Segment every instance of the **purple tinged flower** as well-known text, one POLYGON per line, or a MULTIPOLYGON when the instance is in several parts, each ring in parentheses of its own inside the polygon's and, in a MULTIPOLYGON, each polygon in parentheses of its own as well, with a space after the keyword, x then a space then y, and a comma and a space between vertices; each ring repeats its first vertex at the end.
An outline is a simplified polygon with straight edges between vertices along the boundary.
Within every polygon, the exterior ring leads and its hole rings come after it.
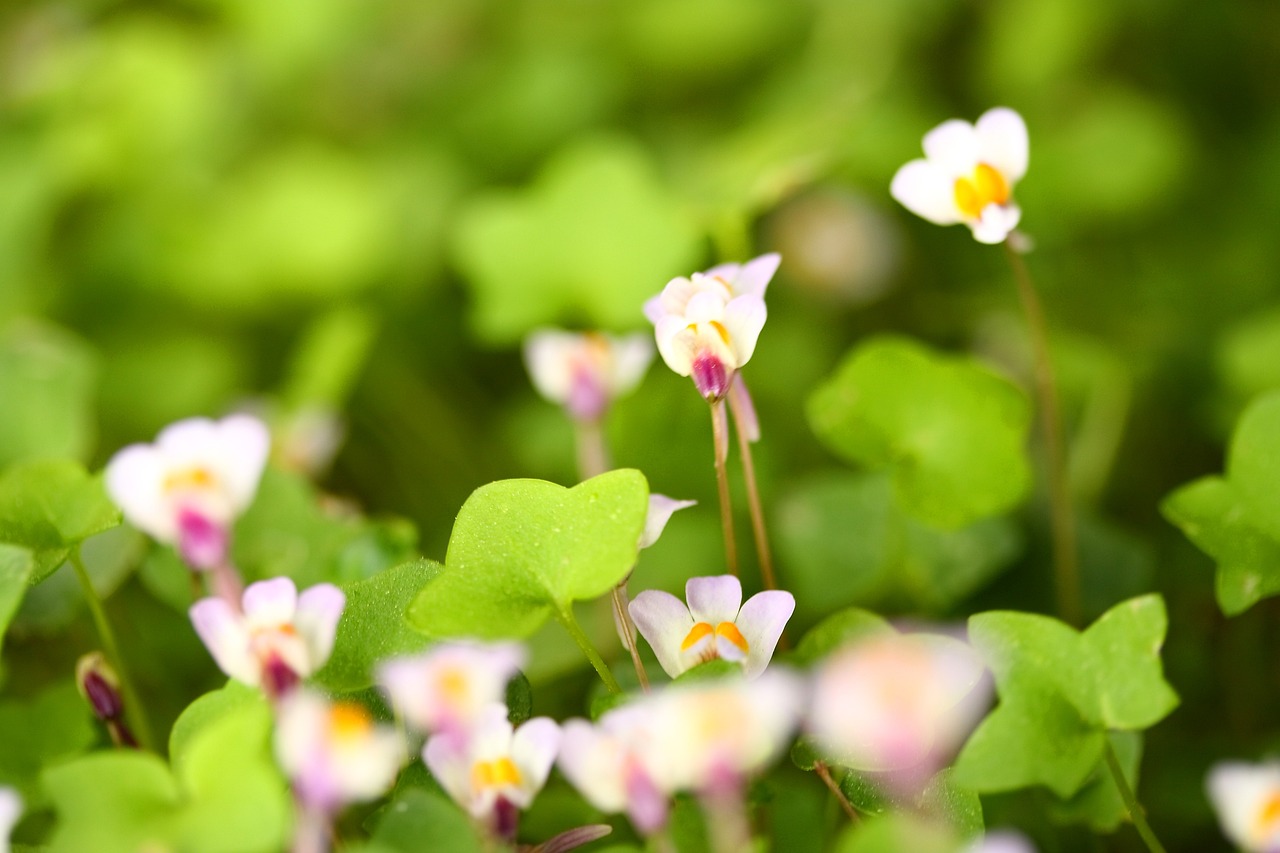
POLYGON ((394 659, 381 665, 377 674, 377 682, 386 692, 397 713, 411 726, 422 732, 466 733, 490 706, 503 701, 507 684, 526 662, 527 652, 521 644, 456 641, 438 645, 419 655, 394 659))
POLYGON ((108 463, 105 474, 106 489, 130 523, 164 544, 176 544, 193 569, 210 569, 225 560, 230 526, 253 500, 270 448, 269 432, 262 422, 248 415, 233 415, 218 421, 198 417, 178 422, 162 430, 154 444, 135 444, 120 450, 108 463))
POLYGON ((1273 853, 1280 848, 1280 762, 1270 761, 1265 763, 1221 762, 1211 768, 1206 784, 1208 796, 1217 814, 1222 831, 1232 842, 1248 853, 1273 853))
POLYGON ((573 419, 588 422, 599 420, 613 401, 628 394, 640 383, 653 357, 653 346, 646 334, 640 333, 619 337, 601 333, 577 333, 543 328, 530 334, 524 346, 525 364, 535 387, 546 399, 565 407, 573 419))
POLYGON ((649 497, 649 506, 644 528, 639 541, 639 548, 644 549, 653 545, 660 537, 673 514, 679 510, 695 506, 697 502, 693 500, 680 500, 656 493, 651 493, 649 497))
POLYGON ((213 597, 200 600, 190 608, 190 617, 197 633, 222 671, 231 677, 251 686, 261 686, 272 698, 279 698, 323 666, 332 652, 338 623, 345 605, 345 594, 334 585, 325 583, 311 587, 299 595, 292 579, 282 577, 253 583, 244 591, 241 610, 237 611, 226 599, 213 597))
POLYGON ((740 580, 731 575, 690 578, 686 585, 686 603, 665 592, 653 590, 642 591, 631 603, 629 610, 638 629, 653 649, 664 670, 673 678, 701 663, 717 658, 742 663, 746 678, 758 677, 768 664, 785 626, 795 608, 795 597, 787 591, 775 590, 759 592, 743 603, 740 580))
POLYGON ((9 839, 13 828, 17 823, 23 812, 23 802, 17 791, 12 788, 0 786, 0 853, 9 853, 9 839))

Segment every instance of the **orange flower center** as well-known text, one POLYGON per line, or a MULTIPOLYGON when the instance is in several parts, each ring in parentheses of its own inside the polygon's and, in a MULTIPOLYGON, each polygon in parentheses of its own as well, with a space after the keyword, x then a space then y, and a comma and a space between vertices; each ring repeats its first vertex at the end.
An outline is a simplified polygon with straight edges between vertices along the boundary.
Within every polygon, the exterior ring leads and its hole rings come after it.
POLYGON ((215 485, 217 481, 215 475, 205 467, 195 466, 191 468, 175 471, 167 475, 163 483, 164 492, 170 493, 178 491, 209 489, 215 485))
POLYGON ((368 734, 372 728, 372 721, 365 708, 357 704, 349 702, 338 702, 333 705, 329 717, 330 727, 335 739, 348 742, 360 739, 368 734))
POLYGON ((506 756, 489 761, 479 761, 474 764, 472 770, 472 783, 473 789, 477 790, 508 785, 520 785, 522 778, 520 772, 511 759, 506 756))
MULTIPOLYGON (((720 622, 714 629, 711 624, 706 622, 699 622, 695 624, 686 636, 681 645, 681 651, 687 651, 706 637, 713 635, 724 638, 741 650, 743 654, 748 653, 749 644, 734 622, 720 622)), ((710 657, 716 656, 713 644, 710 651, 710 657)))
POLYGON ((981 218, 981 211, 991 204, 1003 205, 1009 200, 1010 194, 1008 183, 1000 172, 993 167, 984 163, 978 165, 971 176, 958 178, 954 185, 954 196, 957 207, 968 217, 975 219, 981 218))

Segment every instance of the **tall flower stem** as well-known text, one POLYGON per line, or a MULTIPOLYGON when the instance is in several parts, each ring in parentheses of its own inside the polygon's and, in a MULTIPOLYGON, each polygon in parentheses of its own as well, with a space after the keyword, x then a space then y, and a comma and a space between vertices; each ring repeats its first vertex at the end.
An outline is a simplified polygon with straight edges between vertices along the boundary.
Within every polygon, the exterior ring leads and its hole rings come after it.
POLYGON ((646 671, 639 653, 636 637, 636 628, 627 607, 625 590, 626 579, 612 589, 612 600, 615 618, 621 629, 624 644, 627 649, 632 660, 639 684, 645 693, 650 692, 650 686, 646 671))
POLYGON ((622 692, 621 688, 616 679, 577 621, 570 606, 556 607, 556 616, 558 620, 578 645, 595 669, 609 691, 616 694, 622 692))
POLYGON ((1004 245, 1015 279, 1030 335, 1035 362, 1035 381, 1042 434, 1046 448, 1056 590, 1060 614, 1068 624, 1079 625, 1081 621, 1080 585, 1075 527, 1066 464, 1062 422, 1055 375, 1049 350, 1047 325, 1042 305, 1025 262, 1021 255, 1006 241, 1004 245))
POLYGON ((70 551, 69 560, 74 568, 108 659, 120 680, 120 686, 126 702, 126 713, 132 724, 132 728, 145 749, 154 750, 154 743, 146 711, 122 657, 115 634, 107 618, 101 602, 93 586, 78 546, 70 551))
POLYGON ((1135 827, 1150 853, 1166 853, 1165 849, 1154 833, 1146 819, 1144 810, 1129 786, 1111 742, 1107 739, 1104 754, 1105 759, 1117 789, 1135 827))
POLYGON ((728 420, 723 399, 717 399, 710 403, 713 435, 714 459, 718 490, 722 528, 724 536, 726 563, 729 572, 735 577, 739 576, 739 571, 726 466, 729 440, 728 434, 729 428, 728 420))
POLYGON ((824 762, 819 761, 814 764, 814 771, 836 799, 842 810, 851 822, 858 823, 860 819, 852 804, 834 779, 829 768, 824 762))
MULTIPOLYGON (((749 510, 755 544, 764 588, 771 590, 777 589, 777 585, 769 541, 755 471, 751 446, 752 436, 747 428, 747 421, 751 419, 744 408, 750 404, 741 398, 746 390, 740 387, 731 391, 728 398, 738 442, 748 500, 749 510)), ((742 378, 737 376, 735 384, 741 386, 742 378)))

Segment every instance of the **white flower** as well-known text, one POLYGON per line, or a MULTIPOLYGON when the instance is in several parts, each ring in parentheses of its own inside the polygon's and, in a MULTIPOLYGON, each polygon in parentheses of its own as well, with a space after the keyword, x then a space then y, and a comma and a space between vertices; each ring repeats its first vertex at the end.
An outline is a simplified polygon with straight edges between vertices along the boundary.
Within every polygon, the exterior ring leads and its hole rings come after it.
POLYGON ((863 640, 836 651, 817 668, 809 726, 820 748, 839 764, 859 770, 883 771, 917 768, 926 773, 964 738, 980 716, 988 697, 986 690, 977 690, 985 669, 981 659, 968 645, 943 635, 892 633, 863 640))
POLYGON ((965 223, 978 241, 991 244, 1001 243, 1020 222, 1021 211, 1012 196, 1014 186, 1026 173, 1028 161, 1028 136, 1026 126, 1019 114, 1008 108, 998 107, 985 112, 974 125, 958 119, 948 120, 925 135, 923 145, 926 158, 911 161, 899 169, 893 179, 890 190, 893 197, 915 214, 939 225, 965 223))
POLYGON ((438 645, 419 655, 394 659, 383 664, 378 670, 377 681, 385 690, 398 714, 410 725, 422 732, 465 731, 471 727, 488 707, 504 700, 507 683, 525 663, 528 654, 522 645, 514 643, 449 642, 438 645))
POLYGON ((8 787, 0 787, 0 853, 10 853, 9 841, 12 830, 17 823, 23 812, 23 802, 16 790, 8 787))
POLYGON ((306 809, 331 815, 347 803, 374 800, 390 787, 405 759, 402 737, 391 728, 374 724, 369 712, 361 705, 350 702, 331 702, 307 690, 296 690, 281 704, 276 731, 276 754, 280 765, 292 782, 297 797, 306 809))
POLYGON ((671 280, 660 294, 645 304, 645 314, 655 325, 655 336, 659 352, 669 367, 680 376, 692 376, 700 393, 710 400, 718 400, 728 393, 735 372, 750 360, 767 317, 764 293, 780 262, 778 254, 766 254, 743 265, 725 264, 687 278, 681 277, 671 280))
POLYGON ((241 612, 222 598, 204 598, 190 607, 190 617, 197 633, 226 675, 251 686, 262 686, 271 697, 279 697, 323 666, 332 651, 338 622, 345 605, 345 595, 333 584, 321 584, 311 587, 299 596, 292 579, 281 577, 252 584, 244 591, 241 612))
POLYGON ((701 663, 717 658, 742 663, 747 678, 758 676, 768 664, 786 623, 794 611, 795 599, 790 592, 775 590, 759 592, 743 604, 741 582, 732 575, 690 578, 686 585, 686 604, 665 591, 647 590, 636 596, 629 609, 639 631, 649 643, 663 668, 673 678, 701 663))
POLYGON ((1229 762, 1219 763, 1212 768, 1207 780, 1207 793, 1216 811, 1224 834, 1242 849, 1251 853, 1273 853, 1280 848, 1280 762, 1259 763, 1229 762))
POLYGON ((108 463, 105 476, 107 492, 132 524, 165 544, 177 544, 185 559, 195 568, 208 569, 224 560, 231 522, 251 504, 269 453, 270 440, 267 428, 258 419, 245 415, 233 415, 217 422, 199 417, 178 422, 162 430, 154 444, 135 444, 120 450, 108 463))
POLYGON ((535 387, 547 400, 564 406, 575 420, 597 421, 613 401, 631 392, 644 376, 653 357, 653 345, 645 334, 640 333, 619 337, 601 333, 577 333, 544 328, 530 334, 523 348, 526 366, 535 387))
POLYGON ((514 730, 508 719, 507 706, 495 702, 482 710, 473 728, 462 736, 452 733, 436 734, 428 740, 423 751, 424 761, 436 779, 455 801, 474 817, 485 818, 493 814, 501 802, 519 809, 527 808, 545 783, 560 746, 560 729, 554 721, 547 717, 532 718, 514 730))
POLYGON ((651 493, 649 497, 649 505, 644 528, 639 541, 639 548, 644 549, 650 547, 657 542, 673 514, 679 510, 695 506, 697 502, 693 500, 682 500, 656 493, 651 493))
POLYGON ((1020 833, 1005 830, 987 834, 965 849, 965 853, 1035 853, 1035 847, 1020 833))

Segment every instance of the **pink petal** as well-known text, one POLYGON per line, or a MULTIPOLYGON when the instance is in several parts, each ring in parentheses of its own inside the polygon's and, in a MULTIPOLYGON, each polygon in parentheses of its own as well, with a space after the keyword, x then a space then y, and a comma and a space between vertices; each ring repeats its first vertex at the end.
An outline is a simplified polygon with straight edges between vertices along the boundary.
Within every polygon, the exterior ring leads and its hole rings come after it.
POLYGON ((671 517, 676 511, 694 506, 698 502, 691 500, 678 500, 661 494, 651 493, 649 499, 649 506, 644 529, 639 540, 639 548, 643 549, 651 546, 658 540, 671 517))
POLYGON ((288 577, 278 577, 251 584, 244 592, 242 602, 246 620, 256 626, 276 626, 293 622, 297 605, 297 592, 295 583, 288 577))
POLYGON ((211 597, 202 599, 191 606, 189 613, 194 629, 222 671, 229 676, 255 687, 260 681, 259 663, 251 652, 249 635, 240 617, 224 599, 211 597))
POLYGON ((740 581, 732 575, 720 575, 689 578, 686 584, 686 597, 689 612, 695 622, 705 622, 714 627, 721 622, 736 622, 742 602, 742 590, 740 581))
POLYGON ((735 419, 735 427, 742 432, 748 442, 754 443, 760 440, 760 428, 754 405, 743 376, 738 375, 730 388, 729 399, 731 410, 735 419))
POLYGON ((750 598, 742 607, 736 621, 737 627, 747 641, 749 650, 744 667, 744 675, 748 678, 754 678, 764 671, 770 660, 785 626, 795 609, 795 598, 791 593, 779 590, 759 592, 750 598))
POLYGON ((226 417, 216 425, 218 440, 217 452, 222 463, 220 472, 224 478, 226 488, 236 513, 248 508, 255 494, 270 452, 270 433, 265 424, 257 418, 249 415, 238 414, 226 417))
POLYGON ((760 256, 746 263, 734 279, 730 279, 733 283, 733 291, 735 296, 752 295, 763 298, 767 287, 780 265, 781 257, 779 253, 769 253, 760 256))
POLYGON ((640 593, 630 604, 629 611, 639 631, 652 648, 660 664, 670 677, 674 678, 684 671, 680 656, 681 645, 695 623, 689 610, 679 599, 663 591, 647 590, 640 593))
POLYGON ((311 587, 299 596, 293 624, 306 643, 311 659, 311 672, 320 669, 330 657, 334 643, 338 624, 345 606, 346 599, 344 594, 337 586, 325 583, 311 587))

